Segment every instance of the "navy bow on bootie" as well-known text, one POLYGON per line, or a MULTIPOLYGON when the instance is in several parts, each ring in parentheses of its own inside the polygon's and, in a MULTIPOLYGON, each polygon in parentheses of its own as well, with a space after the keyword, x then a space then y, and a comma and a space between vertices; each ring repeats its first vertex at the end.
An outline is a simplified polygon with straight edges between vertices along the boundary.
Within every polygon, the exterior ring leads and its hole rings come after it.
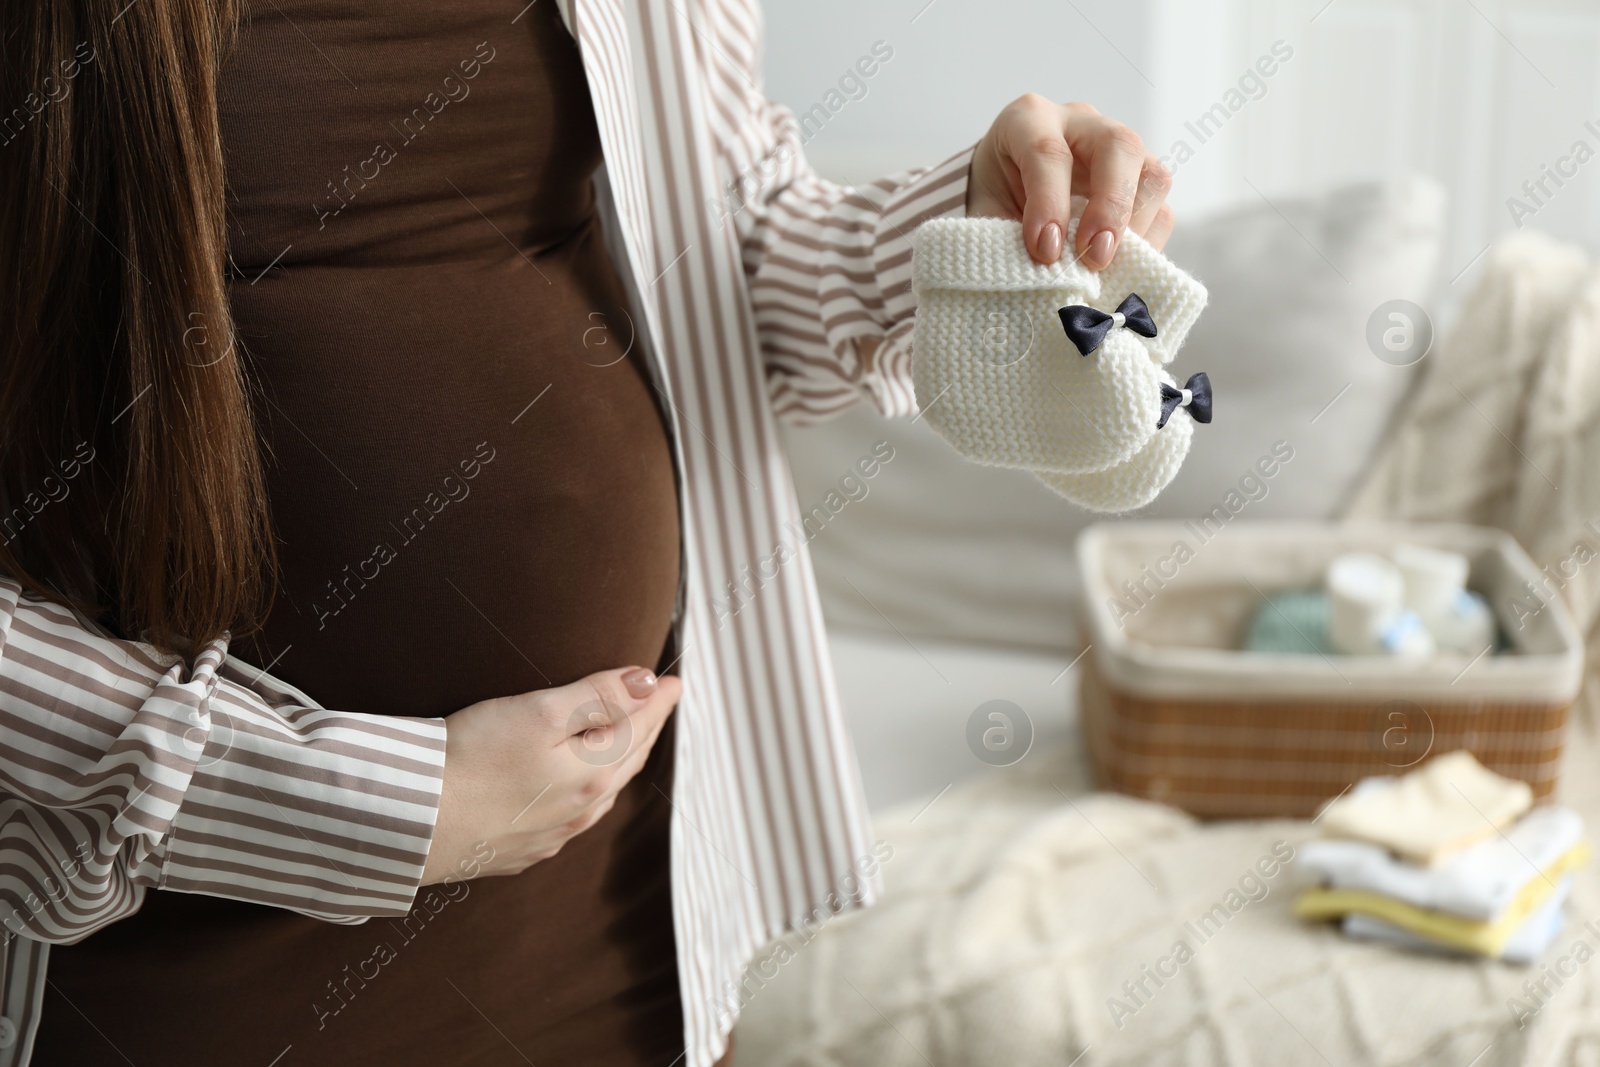
POLYGON ((1067 336, 1083 356, 1087 356, 1100 346, 1108 332, 1115 327, 1123 326, 1147 338, 1154 338, 1157 334, 1156 326, 1144 301, 1136 294, 1130 294, 1112 314, 1084 305, 1071 305, 1060 308, 1058 313, 1067 336))
POLYGON ((1174 411, 1180 406, 1186 408, 1197 423, 1209 423, 1212 418, 1212 393, 1208 375, 1200 371, 1189 378, 1181 390, 1165 383, 1161 383, 1161 414, 1157 424, 1157 429, 1163 428, 1174 411))

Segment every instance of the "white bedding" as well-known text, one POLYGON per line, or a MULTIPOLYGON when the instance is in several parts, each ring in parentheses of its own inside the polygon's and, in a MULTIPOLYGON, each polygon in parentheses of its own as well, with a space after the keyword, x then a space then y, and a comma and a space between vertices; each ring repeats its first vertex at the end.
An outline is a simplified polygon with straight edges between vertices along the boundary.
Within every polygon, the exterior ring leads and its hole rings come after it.
MULTIPOLYGON (((1014 768, 969 778, 940 795, 916 798, 878 816, 878 834, 894 851, 882 865, 887 895, 874 909, 824 924, 814 937, 762 957, 771 980, 751 979, 736 1049, 743 1067, 961 1067, 965 1065, 1125 1067, 1325 1063, 1338 1067, 1592 1065, 1600 1053, 1600 962, 1576 963, 1542 1006, 1522 989, 1544 969, 1418 954, 1342 937, 1329 925, 1307 925, 1290 916, 1294 865, 1264 878, 1260 862, 1316 833, 1308 822, 1289 820, 1200 824, 1169 808, 1108 794, 1088 794, 1084 767, 1074 744, 1034 751, 1014 768), (1509 999, 1537 1009, 1520 1027, 1509 999), (1159 987, 1143 973, 1146 966, 1172 974, 1159 987), (1132 996, 1122 984, 1142 980, 1149 995, 1132 996), (1187 961, 1173 949, 1181 939, 1191 948, 1187 961)), ((1566 928, 1542 963, 1554 966, 1583 942, 1600 951, 1600 875, 1591 867, 1575 875, 1566 928)), ((1563 798, 1600 826, 1600 791, 1591 767, 1600 749, 1588 736, 1575 739, 1563 798)))

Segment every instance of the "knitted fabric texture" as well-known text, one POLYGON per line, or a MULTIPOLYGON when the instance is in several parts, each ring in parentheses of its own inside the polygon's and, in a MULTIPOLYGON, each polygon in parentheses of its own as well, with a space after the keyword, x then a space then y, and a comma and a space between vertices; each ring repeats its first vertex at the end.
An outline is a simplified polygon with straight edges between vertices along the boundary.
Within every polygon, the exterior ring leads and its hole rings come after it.
MULTIPOLYGON (((1172 417, 1164 428, 1153 431, 1144 447, 1127 460, 1099 471, 1071 474, 1035 471, 1036 476, 1057 493, 1089 510, 1110 513, 1126 512, 1150 504, 1176 476, 1189 450, 1195 423, 1185 414, 1172 417)), ((1175 385, 1169 375, 1161 373, 1156 380, 1175 385)))
MULTIPOLYGON (((930 424, 961 454, 977 463, 1031 470, 1055 491, 1094 511, 1124 511, 1147 504, 1172 480, 1187 453, 1194 426, 1187 414, 1173 418, 1160 430, 1161 384, 1179 385, 1166 370, 1206 302, 1205 289, 1134 233, 1125 231, 1111 265, 1096 273, 1069 256, 1051 265, 1036 264, 1026 250, 1020 223, 1000 218, 933 219, 918 230, 912 275, 918 298, 912 368, 918 403, 930 424), (1143 298, 1159 330, 1151 339, 1125 328, 1112 328, 1090 355, 1083 356, 1065 334, 1057 311, 1076 303, 1110 313, 1132 292, 1143 298)), ((1072 247, 1077 219, 1069 224, 1066 245, 1072 247)))

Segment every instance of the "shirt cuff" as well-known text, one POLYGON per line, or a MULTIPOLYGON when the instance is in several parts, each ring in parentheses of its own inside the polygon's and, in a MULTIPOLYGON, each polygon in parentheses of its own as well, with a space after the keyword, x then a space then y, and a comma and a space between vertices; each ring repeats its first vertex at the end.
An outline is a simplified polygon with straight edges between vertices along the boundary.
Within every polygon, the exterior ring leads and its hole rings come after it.
POLYGON ((324 920, 346 922, 407 913, 416 893, 431 843, 443 780, 446 729, 444 719, 389 717, 294 706, 271 708, 250 687, 216 676, 210 699, 210 728, 190 785, 157 857, 161 889, 223 896, 289 909, 324 920))
POLYGON ((916 227, 933 218, 965 217, 967 191, 974 145, 957 153, 903 185, 886 203, 875 243, 875 267, 886 312, 894 325, 889 329, 861 383, 881 412, 890 417, 912 416, 917 410, 911 370, 912 338, 916 300, 912 285, 912 252, 916 227))

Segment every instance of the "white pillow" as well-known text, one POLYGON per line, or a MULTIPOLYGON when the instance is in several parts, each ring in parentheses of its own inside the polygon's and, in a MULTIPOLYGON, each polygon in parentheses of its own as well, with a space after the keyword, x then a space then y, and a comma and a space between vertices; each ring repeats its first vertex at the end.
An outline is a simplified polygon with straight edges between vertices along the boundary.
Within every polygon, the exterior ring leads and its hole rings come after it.
MULTIPOLYGON (((1372 457, 1418 369, 1380 360, 1368 345, 1368 319, 1390 299, 1426 303, 1432 291, 1444 227, 1444 192, 1428 179, 1408 178, 1346 187, 1316 198, 1261 200, 1198 223, 1181 223, 1166 253, 1209 288, 1210 304, 1186 341, 1184 368, 1209 373, 1215 395, 1214 422, 1197 428, 1185 468, 1142 517, 1196 520, 1220 507, 1241 518, 1330 518, 1339 511, 1372 457)), ((894 456, 810 542, 826 615, 831 625, 900 630, 906 634, 1061 649, 1076 643, 1073 606, 1079 585, 1072 557, 1074 537, 1095 516, 1057 497, 1028 474, 968 464, 922 421, 884 420, 863 403, 829 423, 786 431, 801 507, 838 497, 840 478, 855 476, 859 459, 887 440, 894 456)))

